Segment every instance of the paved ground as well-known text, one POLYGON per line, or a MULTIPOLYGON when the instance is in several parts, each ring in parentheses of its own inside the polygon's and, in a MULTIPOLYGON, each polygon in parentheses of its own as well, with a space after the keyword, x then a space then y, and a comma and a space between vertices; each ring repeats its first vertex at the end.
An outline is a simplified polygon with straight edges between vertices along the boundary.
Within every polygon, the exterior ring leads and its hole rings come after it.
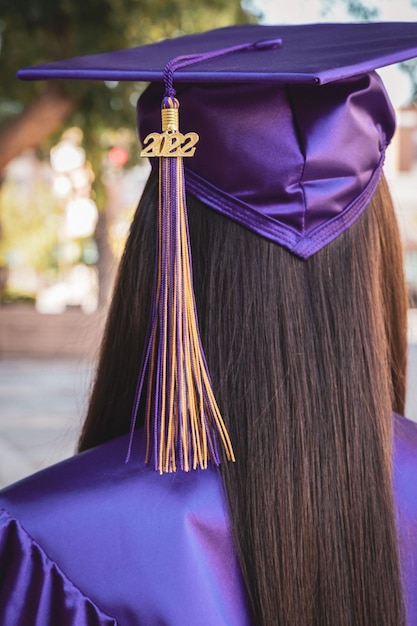
POLYGON ((71 455, 74 451, 82 417, 84 413, 92 369, 91 365, 73 360, 15 359, 0 359, 0 487, 71 455))
MULTIPOLYGON (((80 426, 85 410, 87 395, 92 373, 92 365, 78 361, 64 360, 4 359, 0 358, 0 488, 35 471, 71 455, 74 451, 80 426)), ((410 334, 408 399, 407 404, 407 415, 417 422, 417 309, 410 334)))

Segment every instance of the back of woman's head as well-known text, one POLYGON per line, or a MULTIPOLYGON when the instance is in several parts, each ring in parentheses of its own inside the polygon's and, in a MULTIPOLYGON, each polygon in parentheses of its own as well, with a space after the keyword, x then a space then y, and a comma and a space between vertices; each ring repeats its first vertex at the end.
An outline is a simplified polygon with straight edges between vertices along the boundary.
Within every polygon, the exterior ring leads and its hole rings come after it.
POLYGON ((226 221, 219 226, 217 217, 193 211, 190 222, 197 259, 194 264, 197 301, 201 312, 202 335, 215 388, 235 449, 237 465, 222 464, 240 558, 257 624, 302 624, 339 625, 400 624, 402 612, 390 477, 392 410, 404 410, 406 300, 403 285, 401 252, 392 207, 383 182, 364 215, 342 236, 305 262, 226 221))
MULTIPOLYGON (((227 492, 236 546, 255 624, 366 626, 371 624, 398 626, 403 620, 391 481, 392 410, 403 412, 405 379, 405 321, 406 303, 401 266, 401 254, 395 220, 386 187, 383 181, 363 215, 342 235, 305 261, 212 211, 190 197, 189 222, 193 262, 194 285, 202 339, 218 403, 233 442, 237 463, 223 462, 221 469, 227 492)), ((121 264, 103 344, 97 376, 79 449, 84 449, 128 431, 131 411, 146 331, 152 286, 157 196, 157 181, 152 176, 131 228, 131 232, 121 264)))

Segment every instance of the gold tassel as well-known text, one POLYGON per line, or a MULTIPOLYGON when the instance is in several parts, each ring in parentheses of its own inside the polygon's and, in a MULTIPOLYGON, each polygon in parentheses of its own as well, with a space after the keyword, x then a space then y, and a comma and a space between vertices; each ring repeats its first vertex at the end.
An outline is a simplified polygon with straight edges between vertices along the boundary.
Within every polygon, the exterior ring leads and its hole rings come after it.
POLYGON ((232 445, 214 396, 200 337, 193 288, 183 166, 183 158, 193 156, 198 138, 196 133, 181 134, 179 130, 178 115, 179 102, 175 97, 165 97, 162 104, 162 133, 151 133, 145 140, 141 156, 159 157, 159 205, 156 271, 149 338, 138 386, 132 425, 133 430, 140 397, 145 379, 147 384, 146 403, 146 432, 147 436, 146 463, 152 459, 159 473, 177 471, 177 466, 186 471, 199 468, 206 469, 209 458, 214 464, 219 465, 218 437, 230 462, 235 460, 232 445))

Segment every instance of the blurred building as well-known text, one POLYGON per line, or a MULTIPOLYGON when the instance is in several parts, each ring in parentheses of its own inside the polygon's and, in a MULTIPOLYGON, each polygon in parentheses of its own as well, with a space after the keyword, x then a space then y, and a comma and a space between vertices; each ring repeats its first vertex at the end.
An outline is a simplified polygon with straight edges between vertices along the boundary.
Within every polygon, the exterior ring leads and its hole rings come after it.
POLYGON ((0 222, 4 225, 2 246, 0 246, 0 350, 0 356, 78 357, 92 359, 97 356, 106 312, 106 303, 99 302, 99 279, 107 282, 109 293, 133 214, 149 173, 149 165, 137 165, 126 169, 110 162, 102 181, 106 192, 105 220, 98 220, 98 213, 91 187, 94 176, 80 146, 66 137, 51 150, 51 162, 40 160, 33 151, 23 154, 10 163, 0 197, 0 222), (103 238, 103 223, 106 230, 104 234, 110 253, 104 276, 98 271, 99 259, 98 233, 103 238))
POLYGON ((404 248, 405 270, 410 296, 410 306, 417 308, 417 109, 416 105, 404 106, 397 111, 397 130, 387 156, 386 172, 397 212, 404 248))

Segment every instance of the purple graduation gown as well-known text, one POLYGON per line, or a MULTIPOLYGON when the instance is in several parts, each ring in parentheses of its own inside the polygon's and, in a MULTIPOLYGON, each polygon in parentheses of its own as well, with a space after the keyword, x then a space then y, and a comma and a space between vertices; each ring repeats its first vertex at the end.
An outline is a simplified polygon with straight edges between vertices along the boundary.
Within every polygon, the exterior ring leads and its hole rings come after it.
MULTIPOLYGON (((137 461, 124 464, 127 442, 126 437, 121 437, 40 472, 0 492, 0 625, 5 626, 119 626, 156 625, 177 626, 184 624, 242 626, 249 625, 247 605, 239 567, 232 546, 226 502, 219 473, 212 468, 205 471, 160 475, 137 461)), ((407 605, 408 626, 417 626, 417 425, 402 418, 395 418, 394 485, 398 515, 399 541, 407 605)), ((136 439, 133 458, 142 458, 143 437, 140 431, 136 439)))

